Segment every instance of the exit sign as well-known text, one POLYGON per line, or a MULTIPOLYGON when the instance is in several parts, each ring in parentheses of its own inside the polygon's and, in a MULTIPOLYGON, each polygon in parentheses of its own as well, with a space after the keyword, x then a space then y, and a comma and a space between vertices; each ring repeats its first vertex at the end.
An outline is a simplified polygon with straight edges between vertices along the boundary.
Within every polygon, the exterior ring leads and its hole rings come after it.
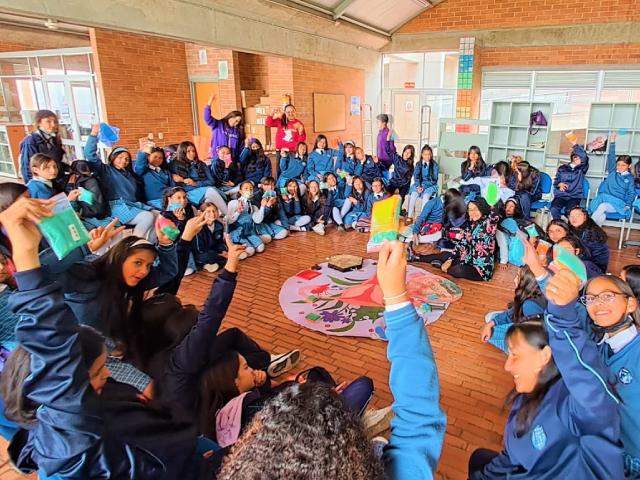
POLYGON ((407 89, 414 89, 415 87, 415 82, 404 82, 404 88, 407 89))

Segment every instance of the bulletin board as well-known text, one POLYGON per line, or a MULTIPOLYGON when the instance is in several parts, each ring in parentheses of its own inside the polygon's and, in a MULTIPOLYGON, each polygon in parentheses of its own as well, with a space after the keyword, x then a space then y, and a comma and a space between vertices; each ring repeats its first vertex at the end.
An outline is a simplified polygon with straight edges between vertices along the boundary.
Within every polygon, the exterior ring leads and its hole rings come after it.
POLYGON ((341 131, 346 129, 346 100, 345 95, 335 94, 328 94, 314 93, 314 131, 318 132, 341 131))

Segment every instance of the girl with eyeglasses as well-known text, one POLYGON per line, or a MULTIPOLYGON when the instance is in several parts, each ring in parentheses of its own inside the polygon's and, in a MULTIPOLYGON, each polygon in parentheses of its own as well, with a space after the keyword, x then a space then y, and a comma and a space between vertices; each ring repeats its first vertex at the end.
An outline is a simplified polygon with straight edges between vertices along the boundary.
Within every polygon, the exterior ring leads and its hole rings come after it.
POLYGON ((638 401, 640 397, 640 314, 638 301, 629 285, 617 276, 608 275, 594 278, 587 282, 581 301, 585 304, 597 338, 600 351, 611 376, 620 399, 621 437, 625 454, 625 471, 627 478, 638 478, 640 474, 640 418, 637 413, 638 401))

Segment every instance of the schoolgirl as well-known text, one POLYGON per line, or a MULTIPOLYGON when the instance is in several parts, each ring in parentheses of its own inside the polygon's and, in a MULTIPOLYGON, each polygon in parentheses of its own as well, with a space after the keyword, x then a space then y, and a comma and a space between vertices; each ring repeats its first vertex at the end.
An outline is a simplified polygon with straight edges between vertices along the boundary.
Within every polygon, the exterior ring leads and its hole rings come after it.
POLYGON ((228 207, 228 213, 224 220, 228 225, 230 237, 234 244, 243 245, 247 248, 240 255, 241 260, 253 255, 264 251, 265 245, 262 239, 258 234, 254 217, 258 212, 258 208, 251 203, 254 193, 254 187, 252 182, 248 181, 244 181, 239 186, 240 197, 236 200, 230 201, 228 207))
POLYGON ((304 214, 302 203, 302 197, 299 185, 296 180, 290 179, 285 186, 287 194, 282 193, 282 214, 279 220, 283 227, 293 231, 309 231, 308 225, 311 221, 311 217, 304 214))
POLYGON ((565 216, 573 208, 579 206, 584 194, 583 189, 583 183, 589 167, 589 158, 582 145, 574 144, 570 159, 570 163, 559 166, 553 183, 553 197, 550 210, 553 219, 559 219, 564 212, 565 216))
POLYGON ((303 206, 305 214, 311 217, 312 230, 316 233, 322 236, 325 234, 325 228, 332 220, 332 209, 329 203, 326 189, 321 190, 318 181, 312 180, 308 184, 308 188, 304 198, 303 206))
POLYGON ((435 195, 425 203, 420 214, 411 228, 412 236, 406 240, 411 240, 415 244, 436 242, 442 238, 442 232, 445 208, 442 199, 439 195, 435 195))
POLYGON ((502 202, 506 202, 507 200, 515 195, 515 191, 508 187, 508 183, 511 173, 511 167, 507 162, 501 161, 494 165, 486 168, 490 176, 477 176, 461 182, 460 189, 465 198, 472 193, 475 194, 468 199, 473 199, 478 194, 485 196, 489 184, 493 183, 497 183, 499 191, 499 197, 502 202))
MULTIPOLYGON (((603 273, 599 267, 593 260, 593 258, 588 249, 578 237, 571 233, 565 237, 558 241, 556 244, 578 257, 584 263, 586 270, 587 278, 593 278, 602 275, 603 273)), ((550 263, 556 256, 556 251, 551 249, 548 253, 548 262, 550 263)))
POLYGON ((244 137, 242 118, 242 113, 236 110, 229 112, 226 116, 221 119, 214 118, 211 113, 211 105, 215 99, 215 95, 211 95, 204 109, 204 120, 211 129, 211 141, 210 158, 215 159, 218 151, 220 147, 228 147, 233 158, 237 160, 240 152, 241 142, 243 135, 244 137))
POLYGON ((503 215, 496 233, 496 240, 498 245, 499 259, 499 269, 506 269, 509 259, 509 252, 510 244, 518 233, 524 233, 525 226, 529 223, 525 219, 521 209, 518 197, 512 197, 505 202, 503 215))
POLYGON ((371 195, 364 181, 361 177, 353 177, 351 186, 348 184, 345 191, 346 198, 345 205, 351 205, 344 217, 345 228, 351 228, 356 229, 359 220, 365 218, 370 218, 372 206, 371 195))
POLYGON ((122 147, 114 147, 108 157, 108 163, 103 163, 97 154, 99 125, 95 124, 92 129, 84 149, 85 157, 91 169, 96 175, 103 193, 108 201, 112 217, 117 218, 121 223, 134 226, 134 236, 155 240, 154 222, 155 218, 152 208, 138 201, 142 194, 138 186, 138 178, 131 169, 131 156, 128 150, 122 147))
POLYGON ((185 141, 179 144, 174 160, 170 163, 169 167, 172 173, 172 178, 176 185, 184 188, 187 193, 188 200, 194 205, 198 206, 204 201, 208 201, 214 203, 224 215, 226 212, 226 204, 225 200, 218 190, 214 186, 214 179, 211 172, 205 163, 199 159, 195 145, 191 142, 185 141))
POLYGON ((281 152, 279 164, 280 173, 277 184, 278 189, 282 189, 290 179, 294 179, 299 183, 302 194, 306 188, 305 184, 307 176, 307 167, 308 163, 307 144, 303 142, 298 142, 295 152, 281 152))
POLYGON ((640 299, 640 265, 626 265, 621 271, 620 278, 625 281, 629 285, 637 299, 640 299))
POLYGON ((521 160, 516 156, 512 162, 512 168, 513 172, 509 182, 509 187, 516 192, 524 217, 529 218, 532 203, 539 200, 542 196, 542 192, 540 184, 540 173, 537 169, 533 167, 527 162, 521 160))
POLYGON ((220 213, 215 205, 209 202, 205 202, 200 206, 200 210, 204 215, 206 224, 196 236, 192 244, 192 250, 197 268, 212 273, 216 271, 225 265, 226 259, 220 254, 227 250, 224 238, 224 229, 220 220, 220 213))
POLYGON ((377 156, 365 155, 364 151, 361 147, 357 147, 355 150, 356 159, 361 163, 361 175, 369 187, 375 178, 382 178, 386 183, 385 174, 387 171, 384 166, 379 160, 377 156))
POLYGON ((464 181, 470 180, 471 178, 485 176, 486 164, 482 156, 480 148, 476 146, 471 146, 468 151, 466 160, 461 165, 461 179, 464 181))
POLYGON ((239 161, 243 180, 250 180, 257 186, 263 177, 271 177, 272 173, 271 160, 265 155, 262 144, 257 138, 246 138, 245 145, 241 152, 239 161))
POLYGON ((393 132, 394 131, 390 130, 387 137, 386 148, 387 154, 392 161, 394 169, 387 188, 390 194, 394 194, 398 193, 401 197, 402 205, 410 187, 414 166, 415 148, 411 145, 407 145, 403 148, 402 155, 398 155, 396 149, 394 140, 392 140, 393 132))
POLYGON ((506 310, 489 312, 485 317, 485 323, 481 331, 481 341, 490 343, 508 354, 508 348, 506 342, 506 332, 511 325, 533 320, 542 320, 547 304, 547 299, 543 294, 530 268, 525 264, 519 270, 514 279, 515 294, 512 302, 510 302, 506 310))
POLYGON ((607 213, 613 213, 624 214, 628 212, 635 196, 634 180, 630 170, 632 162, 631 156, 625 155, 616 156, 616 146, 617 132, 613 132, 610 137, 609 150, 607 159, 608 177, 601 183, 596 196, 590 203, 589 208, 591 212, 591 216, 596 224, 600 226, 605 222, 607 213))
POLYGON ((571 228, 564 220, 555 219, 550 222, 547 228, 546 234, 549 241, 554 244, 558 242, 570 234, 571 228))
POLYGON ((450 188, 445 191, 443 197, 444 211, 442 237, 437 243, 441 250, 453 250, 457 238, 461 237, 461 232, 465 225, 467 220, 466 212, 467 208, 463 196, 460 191, 454 188, 450 188))
MULTIPOLYGON (((332 210, 332 217, 336 224, 339 231, 344 231, 344 215, 347 214, 351 207, 351 203, 346 201, 346 182, 338 182, 336 175, 330 172, 325 175, 323 180, 320 184, 320 189, 323 190, 323 187, 326 187, 327 201, 332 210)), ((348 181, 353 181, 353 179, 348 181)))
POLYGON ((55 187, 59 190, 63 188, 65 175, 68 167, 63 161, 65 153, 59 133, 59 123, 57 115, 53 112, 49 110, 40 110, 36 112, 35 118, 36 130, 25 137, 20 144, 20 172, 25 184, 32 178, 32 173, 30 167, 30 160, 32 156, 39 153, 44 154, 54 159, 58 168, 56 180, 54 179, 55 187))
MULTIPOLYGON (((213 160, 210 166, 214 181, 214 186, 220 191, 232 197, 238 196, 240 188, 241 174, 238 164, 232 157, 231 150, 227 147, 223 146, 218 149, 217 158, 213 160)), ((226 210, 220 209, 222 213, 226 210)))
POLYGON ((588 251, 592 260, 596 264, 603 274, 607 272, 610 254, 607 242, 607 234, 601 227, 597 225, 591 217, 589 217, 587 210, 580 207, 575 207, 568 212, 568 217, 571 230, 582 242, 588 251))
POLYGON ((149 146, 144 150, 138 151, 133 167, 134 172, 142 179, 144 190, 144 197, 147 204, 158 210, 162 209, 162 200, 164 191, 168 188, 174 187, 176 184, 166 162, 165 154, 162 148, 149 146))
POLYGON ((335 174, 343 156, 343 144, 338 140, 337 150, 328 148, 328 141, 326 136, 321 134, 317 137, 312 151, 309 155, 307 167, 307 180, 314 180, 321 181, 326 173, 331 172, 335 174))
POLYGON ((418 199, 422 199, 423 202, 427 202, 431 197, 437 195, 438 191, 438 183, 439 167, 433 156, 433 152, 429 144, 422 147, 420 159, 414 167, 413 178, 413 182, 409 190, 410 194, 408 210, 408 220, 412 221, 416 204, 418 199))
POLYGON ((253 202, 258 207, 258 211, 254 216, 257 231, 264 243, 269 243, 272 239, 279 240, 288 237, 288 230, 281 225, 284 214, 282 204, 275 186, 275 179, 271 176, 262 178, 260 182, 261 188, 257 195, 254 195, 253 202))
POLYGON ((343 144, 344 148, 344 154, 336 171, 337 174, 342 177, 349 175, 350 176, 360 176, 362 172, 362 164, 356 157, 355 151, 356 149, 355 144, 351 139, 343 144))

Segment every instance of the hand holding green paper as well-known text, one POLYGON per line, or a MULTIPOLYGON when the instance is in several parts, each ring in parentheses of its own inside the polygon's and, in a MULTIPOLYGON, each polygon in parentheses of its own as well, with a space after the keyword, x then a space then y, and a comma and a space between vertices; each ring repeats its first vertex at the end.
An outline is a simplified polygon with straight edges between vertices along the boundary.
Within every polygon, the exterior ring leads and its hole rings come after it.
POLYGON ((498 202, 500 198, 499 189, 497 183, 492 182, 487 185, 486 196, 486 201, 490 206, 494 206, 498 202))

